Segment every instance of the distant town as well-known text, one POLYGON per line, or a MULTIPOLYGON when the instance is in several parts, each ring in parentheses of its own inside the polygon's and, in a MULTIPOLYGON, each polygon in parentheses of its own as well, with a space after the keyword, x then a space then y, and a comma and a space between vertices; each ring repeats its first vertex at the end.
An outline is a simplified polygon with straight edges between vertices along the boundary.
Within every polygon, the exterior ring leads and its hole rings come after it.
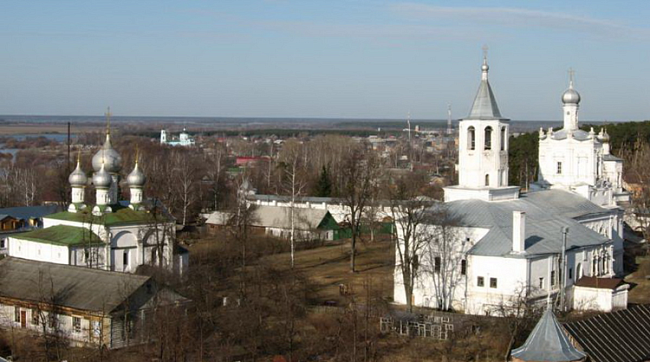
POLYGON ((157 118, 114 116, 110 108, 94 117, 3 116, 0 125, 0 253, 0 356, 16 361, 518 361, 642 361, 650 359, 650 257, 648 253, 650 176, 646 163, 650 154, 650 121, 613 123, 579 121, 581 96, 571 71, 566 89, 558 89, 558 121, 512 122, 500 108, 490 82, 487 55, 476 67, 477 92, 468 114, 456 115, 449 106, 446 120, 322 120, 157 118))

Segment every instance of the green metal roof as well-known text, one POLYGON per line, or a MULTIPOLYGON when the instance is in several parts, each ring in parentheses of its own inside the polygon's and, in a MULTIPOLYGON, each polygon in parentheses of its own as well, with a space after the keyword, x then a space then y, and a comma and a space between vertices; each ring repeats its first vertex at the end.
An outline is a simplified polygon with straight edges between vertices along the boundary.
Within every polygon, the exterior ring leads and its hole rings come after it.
POLYGON ((86 228, 63 225, 58 225, 43 229, 39 229, 21 234, 15 238, 20 239, 43 243, 66 246, 85 245, 91 245, 102 244, 102 241, 97 234, 86 228))

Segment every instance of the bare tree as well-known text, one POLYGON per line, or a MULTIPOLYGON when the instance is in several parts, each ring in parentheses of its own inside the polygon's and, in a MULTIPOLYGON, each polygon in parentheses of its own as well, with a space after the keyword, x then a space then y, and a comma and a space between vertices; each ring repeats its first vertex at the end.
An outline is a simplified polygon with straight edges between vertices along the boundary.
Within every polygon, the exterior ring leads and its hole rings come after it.
POLYGON ((423 271, 432 280, 434 288, 436 307, 442 310, 450 310, 458 288, 466 277, 467 269, 467 253, 472 244, 463 234, 457 220, 452 217, 444 204, 437 204, 426 212, 430 213, 431 224, 426 226, 427 231, 422 231, 427 234, 428 241, 424 247, 423 256, 420 261, 423 271))
POLYGON ((438 221, 436 218, 439 214, 425 210, 432 206, 433 202, 419 194, 423 182, 422 178, 418 178, 412 174, 398 179, 395 184, 388 187, 388 194, 392 218, 397 228, 397 237, 394 241, 396 253, 396 266, 401 273, 408 311, 412 312, 412 297, 419 270, 419 258, 426 250, 431 238, 430 229, 427 224, 432 224, 438 221))
POLYGON ((290 217, 291 229, 290 233, 291 255, 291 267, 293 268, 295 264, 295 243, 296 221, 298 211, 295 205, 296 198, 301 195, 306 184, 303 178, 303 158, 304 151, 302 146, 298 141, 286 142, 281 154, 281 160, 285 175, 285 189, 289 194, 291 198, 290 209, 290 217))
POLYGON ((342 185, 340 192, 343 203, 347 208, 351 231, 351 244, 350 267, 351 271, 355 273, 356 253, 356 245, 361 233, 361 223, 363 213, 369 202, 375 194, 377 190, 377 183, 380 170, 379 161, 375 154, 368 152, 361 146, 357 145, 351 149, 350 154, 344 159, 341 171, 342 185))

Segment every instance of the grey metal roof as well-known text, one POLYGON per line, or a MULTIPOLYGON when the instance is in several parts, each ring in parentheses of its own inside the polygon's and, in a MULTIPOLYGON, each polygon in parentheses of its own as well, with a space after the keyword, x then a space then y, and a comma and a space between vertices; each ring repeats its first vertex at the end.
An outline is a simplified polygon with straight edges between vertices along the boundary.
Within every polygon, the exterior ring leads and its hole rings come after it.
MULTIPOLYGON (((577 140, 582 141, 589 140, 589 132, 584 131, 584 130, 577 129, 572 131, 572 137, 577 140)), ((558 131, 553 133, 553 139, 558 140, 566 139, 567 137, 567 131, 564 129, 558 131)))
POLYGON ((32 206, 18 207, 0 208, 0 214, 6 214, 14 217, 18 219, 41 218, 44 216, 55 213, 61 210, 61 207, 57 205, 45 205, 41 206, 32 206))
MULTIPOLYGON (((256 226, 282 228, 286 229, 291 228, 291 208, 287 207, 267 206, 256 206, 254 217, 252 224, 256 226)), ((300 208, 296 207, 294 210, 294 222, 297 229, 305 230, 316 229, 323 220, 329 213, 327 210, 322 209, 300 208)))
POLYGON ((631 305, 629 309, 599 315, 589 318, 563 324, 566 329, 576 340, 589 356, 591 362, 637 362, 650 360, 650 304, 641 305, 631 305))
POLYGON ((58 305, 87 311, 109 313, 119 306, 124 300, 132 295, 136 290, 149 281, 151 277, 73 266, 33 261, 10 257, 0 260, 0 296, 30 302, 51 302, 53 295, 58 305))
POLYGON ((513 211, 522 211, 526 212, 525 253, 521 256, 530 256, 560 252, 562 247, 562 240, 561 227, 568 227, 567 248, 571 248, 602 244, 610 241, 606 237, 580 224, 574 219, 588 215, 597 215, 609 212, 580 196, 567 191, 559 190, 545 190, 522 194, 520 198, 512 200, 492 202, 480 200, 461 200, 445 203, 449 217, 463 226, 489 228, 488 233, 475 244, 469 253, 474 255, 499 256, 510 254, 512 250, 512 217, 513 211))
POLYGON ((482 79, 473 104, 467 119, 480 120, 487 120, 502 119, 497 103, 487 77, 482 79))
POLYGON ((607 155, 603 155, 603 160, 606 161, 624 161, 620 158, 610 154, 605 154, 607 155))
POLYGON ((524 344, 520 347, 512 351, 511 356, 526 361, 547 361, 552 362, 575 361, 584 359, 587 356, 582 352, 576 349, 571 343, 568 337, 556 319, 551 309, 547 309, 533 330, 524 344))
MULTIPOLYGON (((339 203, 344 200, 336 198, 328 197, 315 197, 303 196, 299 196, 295 198, 296 202, 324 203, 339 203)), ((255 200, 266 201, 291 202, 291 196, 277 195, 270 195, 256 194, 247 197, 248 199, 255 200)))

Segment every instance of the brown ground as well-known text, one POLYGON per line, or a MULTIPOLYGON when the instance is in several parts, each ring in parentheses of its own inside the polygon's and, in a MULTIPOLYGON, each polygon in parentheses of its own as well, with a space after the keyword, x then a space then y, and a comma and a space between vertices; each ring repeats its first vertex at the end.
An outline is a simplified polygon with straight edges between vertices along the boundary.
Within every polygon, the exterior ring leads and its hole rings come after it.
MULTIPOLYGON (((348 289, 358 295, 363 294, 364 286, 370 284, 373 290, 378 293, 386 300, 392 300, 393 292, 394 249, 389 239, 385 238, 381 239, 377 238, 374 242, 358 243, 356 266, 356 273, 350 272, 350 242, 348 241, 333 245, 325 246, 296 252, 296 268, 304 273, 319 286, 318 293, 315 299, 320 302, 333 301, 342 302, 340 291, 341 285, 345 285, 348 289)), ((267 256, 264 260, 290 267, 290 253, 267 256)))
POLYGON ((633 285, 628 295, 628 303, 634 303, 645 304, 650 303, 650 279, 648 278, 650 275, 650 256, 643 257, 637 257, 636 262, 638 265, 637 270, 633 273, 626 276, 625 281, 633 285))

